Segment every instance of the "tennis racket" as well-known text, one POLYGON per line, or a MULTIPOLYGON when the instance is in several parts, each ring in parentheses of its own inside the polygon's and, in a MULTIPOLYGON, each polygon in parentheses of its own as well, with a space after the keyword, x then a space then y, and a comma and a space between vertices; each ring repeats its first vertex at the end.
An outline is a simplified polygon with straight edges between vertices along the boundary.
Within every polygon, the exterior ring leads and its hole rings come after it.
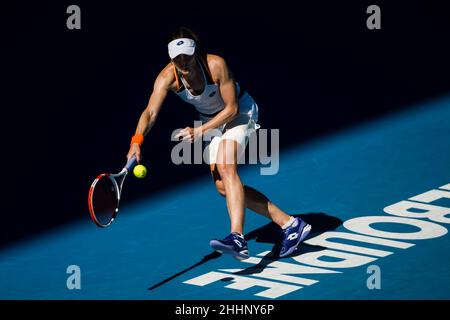
POLYGON ((125 167, 120 172, 116 174, 102 173, 95 179, 91 185, 88 196, 88 205, 91 218, 98 227, 104 228, 109 226, 114 220, 118 213, 120 198, 124 181, 128 173, 137 163, 136 156, 132 156, 128 161, 125 167))

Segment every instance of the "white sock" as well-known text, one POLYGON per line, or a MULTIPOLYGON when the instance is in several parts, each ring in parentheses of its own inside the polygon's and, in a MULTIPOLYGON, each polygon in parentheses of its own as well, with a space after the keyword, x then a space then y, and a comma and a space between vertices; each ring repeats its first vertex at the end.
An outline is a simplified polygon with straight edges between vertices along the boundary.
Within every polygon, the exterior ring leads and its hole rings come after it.
POLYGON ((290 218, 282 227, 283 230, 288 228, 291 227, 296 227, 298 224, 297 218, 296 220, 293 216, 290 216, 290 218))

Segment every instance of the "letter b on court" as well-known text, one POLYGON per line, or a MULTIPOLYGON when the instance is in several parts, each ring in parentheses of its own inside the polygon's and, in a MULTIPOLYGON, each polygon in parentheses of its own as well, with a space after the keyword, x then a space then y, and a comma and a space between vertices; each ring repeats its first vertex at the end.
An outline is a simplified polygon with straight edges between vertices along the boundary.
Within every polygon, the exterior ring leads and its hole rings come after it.
POLYGON ((66 285, 69 290, 77 289, 80 290, 81 288, 81 271, 79 266, 77 265, 69 265, 67 268, 66 273, 71 275, 67 278, 66 285))

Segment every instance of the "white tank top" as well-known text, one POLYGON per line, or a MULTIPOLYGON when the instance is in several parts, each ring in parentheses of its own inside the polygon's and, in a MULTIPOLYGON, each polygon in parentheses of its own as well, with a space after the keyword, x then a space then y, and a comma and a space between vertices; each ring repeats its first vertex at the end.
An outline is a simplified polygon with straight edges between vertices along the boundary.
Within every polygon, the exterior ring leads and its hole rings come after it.
MULTIPOLYGON (((181 74, 180 79, 184 86, 183 90, 175 93, 184 101, 193 105, 200 114, 201 118, 209 118, 208 115, 212 118, 216 114, 224 108, 224 102, 221 96, 219 86, 215 83, 208 83, 204 68, 201 62, 197 60, 203 75, 203 80, 205 84, 204 90, 201 94, 197 95, 192 94, 188 89, 188 84, 181 74)), ((239 99, 239 112, 242 113, 247 114, 256 120, 257 118, 257 108, 256 104, 246 91, 239 99)), ((238 83, 236 84, 236 92, 239 97, 241 89, 238 83)))

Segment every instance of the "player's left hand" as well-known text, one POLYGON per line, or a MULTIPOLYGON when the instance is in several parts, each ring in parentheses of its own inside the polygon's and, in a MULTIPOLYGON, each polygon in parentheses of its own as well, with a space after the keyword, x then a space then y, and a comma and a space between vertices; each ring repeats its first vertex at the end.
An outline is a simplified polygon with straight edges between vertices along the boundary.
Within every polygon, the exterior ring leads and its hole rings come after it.
POLYGON ((176 136, 175 134, 175 138, 179 140, 188 141, 192 143, 202 136, 202 131, 201 127, 191 128, 193 127, 187 127, 185 128, 180 130, 180 131, 176 136))

